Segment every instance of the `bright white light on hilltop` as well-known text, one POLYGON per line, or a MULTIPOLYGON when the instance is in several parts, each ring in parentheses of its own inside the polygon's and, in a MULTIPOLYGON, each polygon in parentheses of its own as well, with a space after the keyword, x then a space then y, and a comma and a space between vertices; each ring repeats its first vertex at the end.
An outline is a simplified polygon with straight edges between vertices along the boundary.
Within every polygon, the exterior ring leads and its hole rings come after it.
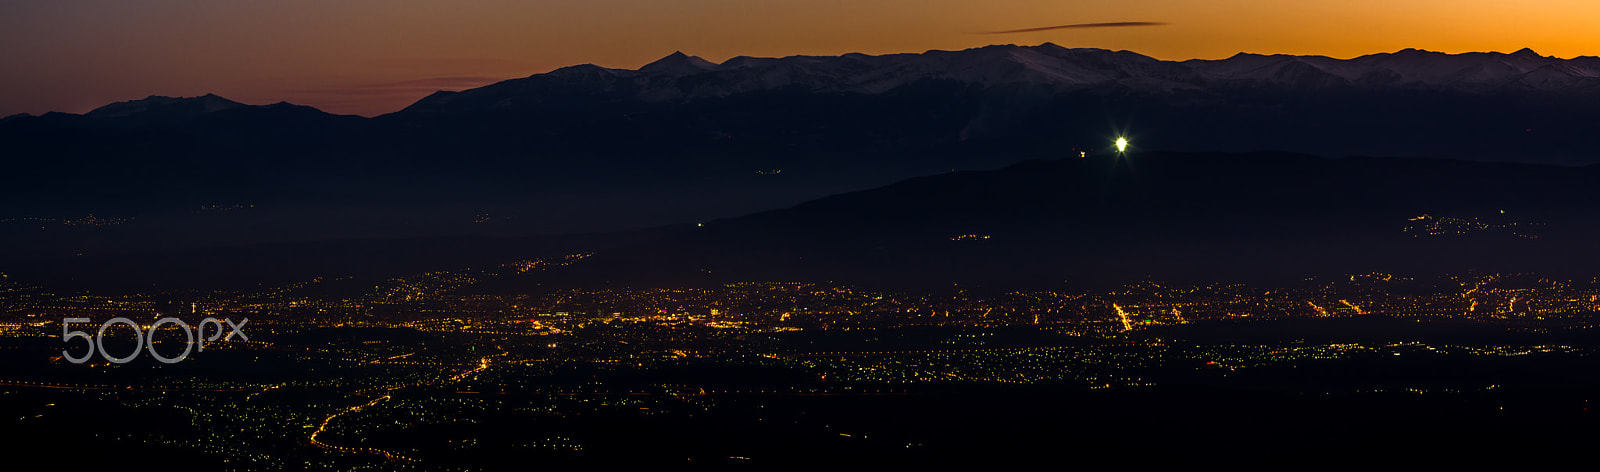
POLYGON ((1115 144, 1119 153, 1124 153, 1129 143, 1125 137, 1120 137, 1116 140, 1115 144))

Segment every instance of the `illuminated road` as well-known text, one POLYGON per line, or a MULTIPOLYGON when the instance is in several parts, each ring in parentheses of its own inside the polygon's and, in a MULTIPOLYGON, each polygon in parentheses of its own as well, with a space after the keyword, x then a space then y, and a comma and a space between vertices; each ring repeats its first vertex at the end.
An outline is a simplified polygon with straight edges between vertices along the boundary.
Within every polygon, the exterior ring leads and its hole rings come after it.
MULTIPOLYGON (((435 385, 458 382, 463 380, 472 375, 487 369, 491 364, 491 360, 495 357, 506 355, 506 351, 501 353, 480 358, 479 364, 473 368, 456 374, 448 378, 432 381, 390 385, 355 392, 356 395, 366 395, 384 392, 391 392, 397 390, 413 387, 435 385)), ((422 363, 418 365, 426 365, 426 363, 422 363)))
POLYGON ((1356 314, 1361 315, 1367 314, 1366 312, 1360 308, 1360 307, 1349 302, 1346 300, 1342 299, 1338 301, 1340 302, 1353 310, 1356 314))
MULTIPOLYGON (((375 448, 359 448, 345 447, 328 444, 318 440, 318 436, 327 429, 328 425, 336 418, 345 414, 360 411, 393 397, 387 393, 364 404, 351 407, 327 416, 310 437, 310 442, 320 448, 349 453, 368 453, 381 455, 391 460, 408 461, 416 461, 415 459, 375 448)), ((392 385, 380 388, 355 392, 356 395, 364 395, 378 391, 390 392, 406 388, 428 385, 434 385, 459 382, 490 367, 492 358, 508 354, 505 351, 494 355, 482 357, 479 364, 474 368, 456 374, 446 379, 434 381, 392 385)))
POLYGON ((384 395, 364 404, 351 407, 328 416, 322 422, 310 437, 310 442, 320 448, 350 453, 370 453, 382 455, 391 460, 414 461, 413 459, 386 451, 372 448, 354 448, 331 445, 317 440, 318 436, 326 430, 328 425, 336 418, 345 414, 360 411, 392 397, 388 395, 384 395))
POLYGON ((1120 318, 1124 331, 1130 331, 1133 329, 1127 313, 1117 304, 1113 303, 1112 306, 1120 318))
POLYGON ((487 369, 490 365, 493 357, 507 354, 502 352, 502 353, 491 356, 486 356, 480 359, 480 364, 473 369, 463 372, 452 377, 447 382, 458 382, 472 375, 487 369))

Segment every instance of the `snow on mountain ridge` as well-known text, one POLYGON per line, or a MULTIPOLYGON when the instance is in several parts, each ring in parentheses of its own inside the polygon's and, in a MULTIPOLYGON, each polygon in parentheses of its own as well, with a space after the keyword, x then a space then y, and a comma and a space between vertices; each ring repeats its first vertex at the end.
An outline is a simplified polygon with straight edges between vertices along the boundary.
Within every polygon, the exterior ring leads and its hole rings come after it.
POLYGON ((99 107, 86 113, 85 116, 96 118, 123 118, 165 109, 170 110, 181 108, 181 112, 188 114, 199 114, 208 113, 246 106, 246 105, 212 94, 207 94, 202 96, 184 97, 150 96, 144 99, 118 102, 99 107))
POLYGON ((813 92, 880 94, 923 80, 948 80, 984 88, 1017 87, 1059 92, 1111 85, 1135 93, 1158 94, 1180 89, 1205 89, 1218 87, 1357 88, 1428 88, 1481 94, 1514 86, 1517 90, 1541 90, 1568 87, 1590 88, 1590 82, 1600 77, 1600 58, 1567 60, 1542 56, 1526 48, 1515 52, 1450 54, 1414 49, 1342 59, 1320 56, 1265 55, 1242 53, 1220 60, 1164 61, 1127 51, 1067 47, 1046 43, 1036 46, 999 45, 956 51, 931 50, 918 54, 795 56, 779 58, 735 57, 718 64, 677 51, 636 70, 610 69, 592 65, 573 66, 444 96, 431 96, 417 103, 445 106, 448 101, 473 106, 507 107, 539 102, 542 93, 613 93, 653 102, 689 100, 782 89, 805 90, 813 92))

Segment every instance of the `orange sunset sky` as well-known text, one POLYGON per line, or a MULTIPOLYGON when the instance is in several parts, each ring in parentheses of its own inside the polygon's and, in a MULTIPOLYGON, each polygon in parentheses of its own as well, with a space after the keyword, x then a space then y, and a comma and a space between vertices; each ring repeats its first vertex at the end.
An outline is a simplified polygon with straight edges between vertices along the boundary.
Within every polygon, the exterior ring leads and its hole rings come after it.
POLYGON ((677 50, 720 62, 734 56, 834 55, 852 52, 878 54, 1050 42, 1065 46, 1129 50, 1162 59, 1224 58, 1239 52, 1325 55, 1344 58, 1411 47, 1445 52, 1512 51, 1525 47, 1550 56, 1600 55, 1600 3, 1593 0, 1205 0, 1046 1, 1042 0, 454 0, 22 0, 0 3, 0 113, 84 112, 107 103, 152 95, 191 96, 213 93, 252 105, 288 101, 336 113, 374 115, 395 111, 434 90, 458 90, 581 63, 632 69, 677 50), (996 35, 975 33, 1071 24, 1134 21, 1167 23, 1159 26, 1059 30, 996 35))

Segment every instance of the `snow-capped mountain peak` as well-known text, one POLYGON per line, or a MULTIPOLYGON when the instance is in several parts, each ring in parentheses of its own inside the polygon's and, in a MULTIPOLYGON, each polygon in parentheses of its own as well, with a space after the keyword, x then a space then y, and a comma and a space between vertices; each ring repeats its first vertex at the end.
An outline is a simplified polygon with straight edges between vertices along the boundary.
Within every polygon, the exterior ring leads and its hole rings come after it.
POLYGON ((718 65, 699 57, 686 55, 680 51, 641 67, 638 72, 646 74, 676 76, 684 76, 717 70, 718 65))

